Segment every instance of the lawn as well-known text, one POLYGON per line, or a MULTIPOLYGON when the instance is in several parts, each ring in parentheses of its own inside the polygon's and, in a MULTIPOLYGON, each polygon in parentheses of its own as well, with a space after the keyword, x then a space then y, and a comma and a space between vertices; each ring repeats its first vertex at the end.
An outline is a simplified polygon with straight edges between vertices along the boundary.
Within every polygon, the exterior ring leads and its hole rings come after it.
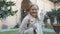
MULTIPOLYGON (((18 28, 17 30, 14 29, 10 30, 1 32, 0 30, 0 34, 20 34, 18 32, 18 28)), ((48 32, 44 32, 44 34, 53 34, 55 33, 48 32)), ((45 28, 52 29, 54 28, 51 26, 45 28)))
MULTIPOLYGON (((0 34, 18 34, 18 31, 9 31, 7 32, 0 32, 0 34)), ((55 34, 53 33, 43 32, 45 33, 43 34, 55 34)))
POLYGON ((42 34, 53 34, 55 33, 45 32, 42 34))
POLYGON ((3 29, 5 30, 0 30, 0 34, 18 34, 18 29, 3 29))
POLYGON ((52 27, 51 25, 44 28, 53 29, 53 25, 52 27))
POLYGON ((14 30, 16 31, 12 31, 0 32, 0 34, 18 34, 18 30, 14 30))
MULTIPOLYGON (((18 30, 13 30, 15 31, 12 31, 0 32, 0 34, 18 34, 18 30)), ((55 33, 44 32, 44 34, 53 34, 55 33)))
MULTIPOLYGON (((45 27, 45 28, 49 29, 53 29, 54 31, 53 26, 49 25, 51 26, 45 27)), ((55 33, 45 32, 43 33, 46 34, 53 34, 55 33)))

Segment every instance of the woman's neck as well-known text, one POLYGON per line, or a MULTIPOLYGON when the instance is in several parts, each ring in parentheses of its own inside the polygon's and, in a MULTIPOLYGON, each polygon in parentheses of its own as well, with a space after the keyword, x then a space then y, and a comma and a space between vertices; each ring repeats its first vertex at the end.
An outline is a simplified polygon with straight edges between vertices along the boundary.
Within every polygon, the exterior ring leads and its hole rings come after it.
POLYGON ((32 17, 38 20, 40 20, 37 15, 35 16, 34 16, 30 14, 32 17))

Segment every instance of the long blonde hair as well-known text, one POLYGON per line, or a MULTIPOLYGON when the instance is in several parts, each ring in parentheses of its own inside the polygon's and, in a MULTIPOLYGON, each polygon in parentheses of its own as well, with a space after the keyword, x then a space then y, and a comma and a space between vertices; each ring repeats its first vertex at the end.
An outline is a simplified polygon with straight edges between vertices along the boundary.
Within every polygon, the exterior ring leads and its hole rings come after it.
MULTIPOLYGON (((30 11, 31 7, 36 6, 38 10, 39 10, 39 9, 38 5, 35 4, 31 4, 31 5, 28 10, 30 14, 30 11)), ((39 21, 38 15, 36 15, 36 19, 38 19, 39 21)))

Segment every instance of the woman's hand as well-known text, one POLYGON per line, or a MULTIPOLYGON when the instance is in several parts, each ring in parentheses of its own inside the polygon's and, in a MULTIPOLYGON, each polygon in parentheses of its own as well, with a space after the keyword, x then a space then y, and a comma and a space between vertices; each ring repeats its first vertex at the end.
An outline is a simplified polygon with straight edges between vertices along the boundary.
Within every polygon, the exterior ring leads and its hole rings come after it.
POLYGON ((33 29, 37 29, 37 25, 35 24, 33 24, 33 29))

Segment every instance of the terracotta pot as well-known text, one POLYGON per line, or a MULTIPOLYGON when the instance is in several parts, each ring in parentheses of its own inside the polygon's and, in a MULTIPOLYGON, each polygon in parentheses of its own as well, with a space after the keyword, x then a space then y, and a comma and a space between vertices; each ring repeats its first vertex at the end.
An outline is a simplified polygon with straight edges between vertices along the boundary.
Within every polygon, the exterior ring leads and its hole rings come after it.
POLYGON ((59 33, 60 31, 60 24, 56 24, 54 25, 53 26, 53 27, 56 33, 59 33))
POLYGON ((60 24, 57 24, 53 25, 54 29, 55 30, 60 30, 60 24))

